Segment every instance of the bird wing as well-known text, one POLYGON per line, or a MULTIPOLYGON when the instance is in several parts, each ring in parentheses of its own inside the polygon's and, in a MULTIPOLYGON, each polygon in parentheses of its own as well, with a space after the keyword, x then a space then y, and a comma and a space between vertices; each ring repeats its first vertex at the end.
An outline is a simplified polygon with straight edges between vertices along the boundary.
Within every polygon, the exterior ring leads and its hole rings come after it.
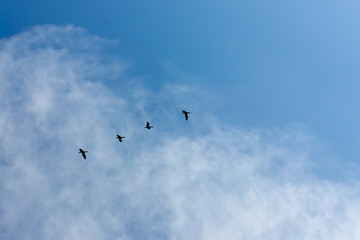
POLYGON ((85 160, 86 158, 85 152, 82 152, 82 155, 85 160))

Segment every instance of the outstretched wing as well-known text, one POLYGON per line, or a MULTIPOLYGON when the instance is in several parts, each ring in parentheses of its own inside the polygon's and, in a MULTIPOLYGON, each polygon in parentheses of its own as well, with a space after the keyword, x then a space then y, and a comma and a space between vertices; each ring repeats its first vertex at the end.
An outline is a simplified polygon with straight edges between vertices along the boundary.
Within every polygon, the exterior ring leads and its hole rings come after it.
POLYGON ((82 152, 82 155, 85 160, 86 158, 85 152, 82 152))

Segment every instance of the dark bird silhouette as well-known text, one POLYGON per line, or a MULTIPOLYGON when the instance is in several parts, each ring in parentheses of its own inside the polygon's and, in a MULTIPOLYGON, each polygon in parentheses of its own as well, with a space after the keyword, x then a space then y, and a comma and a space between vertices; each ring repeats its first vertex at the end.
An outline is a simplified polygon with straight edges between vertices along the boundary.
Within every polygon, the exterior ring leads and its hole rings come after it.
POLYGON ((151 127, 148 121, 145 127, 146 128, 149 130, 154 127, 152 125, 151 127))
POLYGON ((80 152, 85 160, 86 158, 86 154, 85 153, 89 151, 85 151, 81 149, 79 149, 79 154, 80 152))
POLYGON ((119 142, 122 142, 122 139, 126 137, 123 137, 117 134, 117 137, 115 138, 119 139, 119 142))
POLYGON ((182 114, 185 114, 185 119, 188 120, 188 114, 189 114, 191 113, 184 110, 182 110, 182 114))

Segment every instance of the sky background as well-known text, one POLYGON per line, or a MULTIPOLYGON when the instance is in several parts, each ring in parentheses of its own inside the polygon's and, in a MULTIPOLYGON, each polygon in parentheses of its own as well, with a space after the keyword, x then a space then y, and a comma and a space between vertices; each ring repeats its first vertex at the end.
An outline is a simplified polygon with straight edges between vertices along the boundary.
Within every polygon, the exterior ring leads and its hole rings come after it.
POLYGON ((110 39, 120 39, 120 43, 111 52, 132 63, 128 73, 136 77, 142 76, 147 87, 155 89, 167 82, 198 83, 213 90, 215 110, 222 116, 223 120, 247 127, 283 127, 289 124, 302 124, 321 139, 333 153, 344 161, 357 161, 360 156, 357 150, 360 143, 360 132, 356 128, 360 118, 357 110, 359 98, 358 89, 358 77, 359 45, 360 36, 358 27, 360 3, 353 1, 287 1, 277 0, 269 2, 259 1, 94 1, 90 4, 84 1, 64 1, 58 2, 40 1, 1 1, 0 36, 8 37, 36 25, 47 24, 72 24, 83 27, 93 34, 110 39), (174 71, 179 71, 200 77, 194 79, 174 76, 174 71))
POLYGON ((359 186, 358 182, 360 131, 357 126, 360 119, 358 108, 360 31, 358 27, 360 3, 353 1, 156 1, 59 1, 0 1, 0 81, 1 87, 0 138, 0 239, 354 239, 359 235, 359 186), (90 151, 85 163, 77 151, 79 147, 90 151), (190 120, 185 122, 181 113, 182 108, 191 111, 190 120), (148 120, 155 126, 150 132, 143 128, 148 120), (124 143, 116 142, 116 133, 126 136, 124 143))

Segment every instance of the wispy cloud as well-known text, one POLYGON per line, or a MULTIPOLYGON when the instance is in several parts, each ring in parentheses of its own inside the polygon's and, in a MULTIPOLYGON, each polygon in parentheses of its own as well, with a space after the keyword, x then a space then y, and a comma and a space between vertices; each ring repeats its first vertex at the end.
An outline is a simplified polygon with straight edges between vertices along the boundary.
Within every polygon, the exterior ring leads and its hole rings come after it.
POLYGON ((189 106, 194 102, 179 95, 189 87, 179 85, 165 86, 158 94, 131 84, 115 93, 103 80, 110 76, 115 79, 124 79, 123 72, 127 65, 123 60, 112 64, 104 64, 98 49, 112 42, 91 35, 81 28, 70 26, 39 26, 9 38, 1 40, 0 47, 0 219, 0 239, 205 239, 360 239, 360 199, 357 182, 344 183, 321 179, 311 173, 312 147, 314 140, 301 130, 272 132, 263 130, 243 130, 238 127, 215 127, 213 119, 201 119, 200 113, 191 115, 190 122, 185 122, 180 112, 173 112, 172 107, 181 106, 181 99, 189 106), (145 122, 150 118, 157 124, 151 131, 144 131, 145 122), (78 152, 78 147, 89 151, 87 160, 83 160, 78 152), (115 133, 120 133, 126 136, 125 142, 118 144, 115 133), (198 133, 194 129, 207 127, 206 133, 198 133))

